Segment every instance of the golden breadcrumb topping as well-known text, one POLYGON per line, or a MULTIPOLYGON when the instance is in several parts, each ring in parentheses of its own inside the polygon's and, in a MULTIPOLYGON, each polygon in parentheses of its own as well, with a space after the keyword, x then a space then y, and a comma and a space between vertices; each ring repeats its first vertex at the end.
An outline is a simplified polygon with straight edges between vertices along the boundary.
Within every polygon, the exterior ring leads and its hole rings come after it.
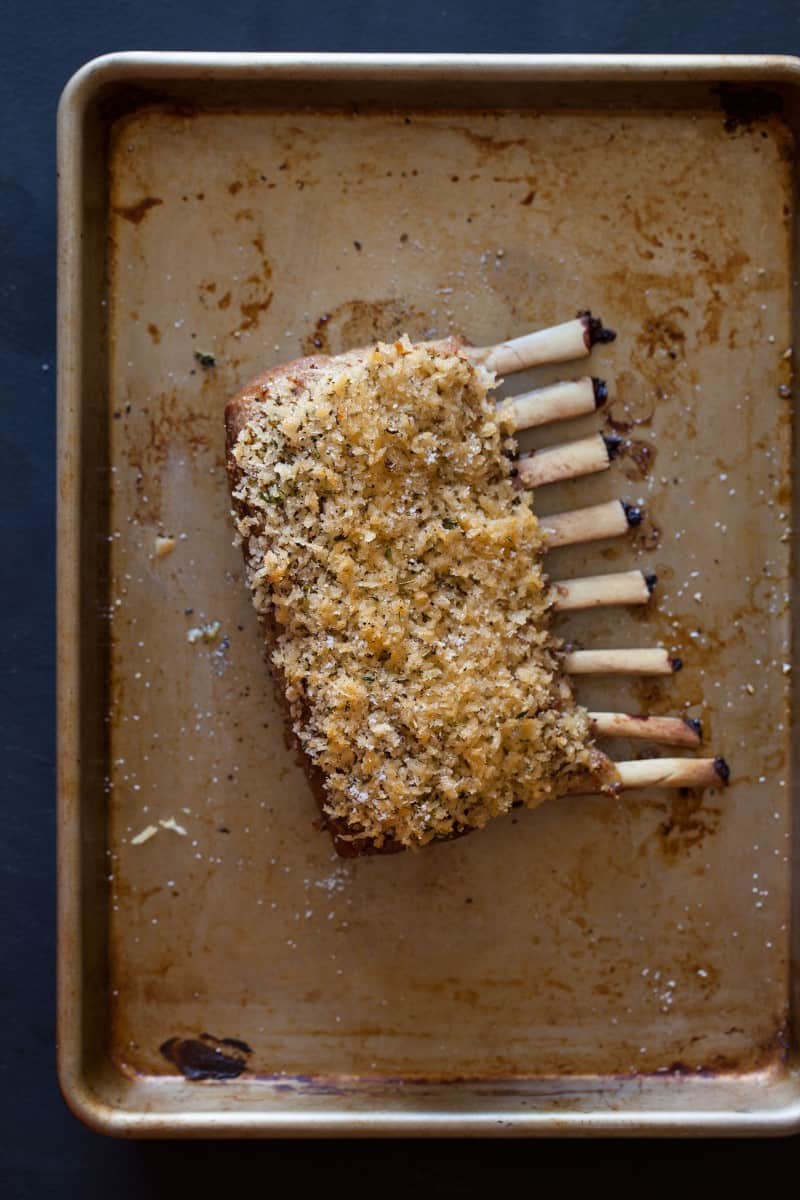
POLYGON ((346 822, 354 835, 415 845, 485 822, 520 802, 531 807, 568 788, 570 777, 592 768, 593 754, 587 712, 574 703, 548 630, 548 586, 541 567, 543 539, 527 493, 516 491, 510 475, 509 440, 487 395, 495 380, 459 352, 403 341, 307 366, 294 377, 279 374, 260 388, 259 410, 236 440, 238 531, 244 541, 248 580, 257 610, 275 630, 272 660, 284 677, 294 730, 307 754, 326 776, 326 812, 346 822))

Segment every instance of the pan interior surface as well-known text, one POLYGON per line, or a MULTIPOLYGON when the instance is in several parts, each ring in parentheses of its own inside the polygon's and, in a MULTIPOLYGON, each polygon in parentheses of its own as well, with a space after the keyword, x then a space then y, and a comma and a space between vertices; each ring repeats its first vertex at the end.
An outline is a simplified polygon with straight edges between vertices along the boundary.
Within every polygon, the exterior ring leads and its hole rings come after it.
MULTIPOLYGON (((111 126, 108 169, 108 463, 107 884, 108 1048, 114 1071, 133 1088, 219 1078, 231 1103, 256 1104, 260 1089, 384 1088, 394 1079, 419 1087, 466 1080, 513 1090, 547 1080, 553 1108, 569 1109, 569 1087, 617 1097, 664 1077, 710 1087, 733 1076, 785 1074, 790 986, 790 548, 791 510, 792 134, 779 114, 732 122, 717 108, 485 110, 207 109, 153 104, 132 111, 111 126), (340 860, 313 824, 316 809, 283 727, 233 538, 224 466, 223 404, 250 377, 289 358, 397 337, 432 338, 458 331, 480 346, 566 319, 589 307, 619 334, 615 344, 596 348, 587 368, 610 384, 604 411, 520 436, 525 450, 602 430, 623 437, 622 455, 607 473, 542 489, 536 508, 545 514, 621 498, 646 508, 646 520, 625 539, 554 551, 548 568, 559 579, 638 567, 658 574, 659 588, 644 610, 564 613, 555 632, 581 648, 665 645, 685 666, 669 679, 577 679, 576 698, 592 710, 701 716, 707 745, 731 763, 726 791, 640 791, 613 798, 571 796, 499 821, 469 838, 398 856, 340 860)), ((587 372, 586 363, 529 372, 503 385, 502 395, 587 372)), ((659 749, 619 739, 603 746, 625 760, 659 749)))

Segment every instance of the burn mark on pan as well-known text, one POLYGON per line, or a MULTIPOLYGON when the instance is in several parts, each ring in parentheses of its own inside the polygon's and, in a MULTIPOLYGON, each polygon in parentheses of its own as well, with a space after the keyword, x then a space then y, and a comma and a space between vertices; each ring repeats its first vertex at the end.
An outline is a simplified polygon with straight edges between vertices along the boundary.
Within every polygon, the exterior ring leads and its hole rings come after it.
MULTIPOLYGON (((637 233, 643 240, 651 246, 657 249, 662 248, 664 244, 662 239, 657 234, 650 232, 646 226, 643 218, 637 209, 630 207, 629 211, 632 222, 637 233)), ((640 252, 641 256, 647 259, 652 259, 654 256, 650 250, 646 252, 640 252)), ((663 222, 659 223, 663 228, 663 222)))
POLYGON ((164 203, 162 199, 157 197, 149 196, 143 198, 135 204, 126 206, 120 205, 113 206, 114 213, 133 224, 138 225, 142 222, 151 209, 164 203))
MULTIPOLYGON (((637 709, 642 712, 658 711, 660 705, 663 712, 665 704, 674 700, 674 691, 676 687, 676 674, 665 678, 659 677, 650 678, 644 677, 631 679, 630 684, 631 691, 635 697, 635 704, 637 709)), ((679 657, 678 660, 683 668, 683 661, 679 657)))
MULTIPOLYGON (((749 263, 751 257, 738 248, 729 252, 721 262, 713 260, 703 251, 696 248, 691 252, 695 262, 700 264, 697 268, 697 274, 704 282, 708 291, 708 295, 705 301, 705 314, 704 325, 698 336, 698 340, 703 344, 719 340, 723 320, 731 321, 736 319, 736 309, 732 312, 727 298, 722 289, 735 287, 749 263)), ((734 326, 728 329, 728 338, 735 342, 737 331, 734 326)), ((757 290, 760 286, 760 277, 756 276, 754 285, 757 290)))
POLYGON ((641 331, 637 336, 637 343, 645 352, 648 358, 652 358, 658 350, 663 349, 671 359, 676 359, 682 355, 686 340, 686 333, 677 322, 676 317, 689 318, 689 311, 682 305, 676 304, 658 315, 646 318, 642 323, 641 331))
MULTIPOLYGON (((263 237, 259 234, 251 238, 251 243, 261 259, 260 270, 255 271, 245 280, 243 293, 238 305, 242 320, 233 332, 240 333, 254 329, 259 323, 263 314, 268 311, 273 300, 274 292, 270 286, 272 275, 272 266, 266 254, 263 237)), ((226 309, 230 303, 230 292, 227 292, 218 303, 217 308, 226 309)))
POLYGON ((460 125, 451 127, 452 131, 461 134, 477 150, 479 157, 479 163, 485 162, 489 158, 515 147, 522 147, 526 145, 526 139, 522 138, 503 139, 495 138, 489 134, 479 134, 475 130, 460 125))
POLYGON ((632 539, 632 544, 637 551, 653 551, 660 545, 662 538, 662 531, 660 526, 656 523, 648 509, 645 509, 641 520, 632 539))
MULTIPOLYGON (((161 475, 170 454, 185 454, 193 458, 210 452, 216 447, 218 440, 217 422, 213 413, 182 408, 177 393, 167 392, 157 397, 154 403, 137 410, 138 419, 131 425, 126 423, 126 439, 130 438, 129 444, 120 448, 134 474, 135 501, 131 517, 142 523, 160 524, 163 494, 161 475)), ((221 460, 214 465, 221 466, 221 460)))
POLYGON ((606 426, 615 433, 622 434, 628 433, 637 426, 642 425, 646 426, 651 424, 654 413, 654 408, 644 417, 640 418, 630 417, 626 421, 614 416, 615 410, 613 404, 606 409, 605 420, 606 426))
POLYGON ((216 299, 217 283, 213 280, 204 280, 199 283, 197 290, 197 297, 201 305, 207 309, 212 309, 218 306, 216 299))
POLYGON ((238 327, 238 331, 241 332, 255 328, 259 321, 262 313, 266 312, 269 308, 274 294, 270 291, 264 299, 258 300, 252 300, 243 302, 239 305, 243 319, 238 327))
POLYGON ((718 828, 720 817, 720 808, 704 805, 704 791, 686 788, 677 790, 670 800, 669 812, 665 820, 659 825, 655 835, 660 850, 668 858, 676 858, 700 843, 708 836, 714 834, 718 828))
POLYGON ((246 1055, 252 1054, 252 1048, 245 1040, 229 1037, 217 1038, 209 1033, 205 1032, 200 1035, 203 1041, 213 1044, 218 1043, 219 1045, 229 1047, 246 1055))
POLYGON ((626 465, 623 469, 626 476, 629 480, 642 480, 648 477, 652 470, 656 455, 656 449, 655 444, 638 439, 622 437, 616 450, 616 457, 626 460, 626 465))
POLYGON ((302 347, 304 354, 333 354, 347 349, 381 340, 391 341, 406 333, 414 340, 430 335, 430 319, 427 314, 395 298, 373 300, 352 300, 343 303, 318 317, 312 332, 303 340, 302 347))
POLYGON ((616 434, 629 434, 635 427, 651 427, 657 409, 665 403, 667 399, 662 388, 657 386, 654 390, 654 399, 643 396, 642 381, 640 377, 624 371, 616 379, 613 389, 613 396, 604 406, 605 422, 608 428, 616 434))
POLYGON ((202 1033, 199 1038, 189 1038, 171 1037, 161 1044, 160 1051, 164 1058, 178 1068, 185 1078, 195 1081, 204 1080, 228 1080, 238 1078, 247 1067, 248 1058, 252 1051, 247 1042, 234 1038, 217 1038, 207 1033, 202 1033))
POLYGON ((783 113, 783 98, 779 93, 761 88, 740 88, 733 85, 721 85, 715 89, 719 97, 724 116, 724 128, 729 134, 734 134, 741 130, 750 131, 755 123, 783 113))
POLYGON ((240 178, 233 179, 227 186, 227 191, 231 196, 235 196, 245 188, 253 189, 258 188, 262 184, 266 184, 272 188, 276 187, 274 183, 270 183, 266 175, 260 170, 255 167, 240 165, 240 178))
MULTIPOLYGON (((774 1032, 755 1043, 753 1056, 747 1065, 747 1070, 760 1070, 776 1064, 787 1065, 792 1042, 789 1019, 785 1016, 778 1020, 774 1032)), ((716 1054, 705 1064, 693 1065, 680 1059, 671 1062, 668 1067, 654 1071, 658 1075, 668 1074, 700 1076, 706 1078, 718 1078, 728 1076, 739 1076, 743 1068, 739 1058, 732 1059, 723 1054, 716 1054)), ((747 1031, 739 1026, 732 1026, 723 1031, 726 1037, 743 1037, 747 1031)), ((695 1035, 687 1042, 687 1048, 702 1040, 700 1035, 695 1035)), ((717 981, 714 977, 710 982, 713 987, 717 981)))

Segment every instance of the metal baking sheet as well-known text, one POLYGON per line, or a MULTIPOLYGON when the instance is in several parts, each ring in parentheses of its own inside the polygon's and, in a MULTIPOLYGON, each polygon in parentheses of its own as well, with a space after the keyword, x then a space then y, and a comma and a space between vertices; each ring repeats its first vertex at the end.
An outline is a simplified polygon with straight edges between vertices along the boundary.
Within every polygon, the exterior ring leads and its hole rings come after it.
MULTIPOLYGON (((66 88, 60 115, 60 1077, 68 1103, 95 1128, 128 1135, 703 1133, 784 1132, 800 1127, 800 1083, 791 1002, 799 955, 792 945, 791 716, 792 341, 796 291, 794 146, 800 66, 791 59, 127 54, 92 62, 66 88), (434 337, 455 330, 482 344, 566 318, 584 306, 599 310, 620 336, 591 363, 611 384, 607 419, 627 440, 612 472, 545 492, 542 512, 619 496, 646 504, 648 519, 632 541, 557 552, 553 576, 640 564, 659 573, 658 597, 648 611, 563 617, 559 632, 583 645, 665 645, 685 659, 682 673, 666 681, 581 681, 577 696, 592 707, 702 715, 710 746, 732 763, 728 791, 571 798, 504 820, 473 838, 394 858, 341 861, 312 826, 314 807, 273 698, 232 534, 223 468, 223 403, 250 375, 290 357, 399 335, 434 337), (156 556, 160 536, 176 540, 171 554, 156 556)), ((531 441, 563 440, 564 427, 531 441)))

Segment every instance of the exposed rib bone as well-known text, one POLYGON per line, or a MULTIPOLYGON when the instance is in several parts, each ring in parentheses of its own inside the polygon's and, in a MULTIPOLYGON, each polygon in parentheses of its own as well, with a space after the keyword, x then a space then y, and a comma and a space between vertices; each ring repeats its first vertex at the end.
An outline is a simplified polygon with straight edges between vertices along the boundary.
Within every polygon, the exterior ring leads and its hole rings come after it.
POLYGON ((622 789, 653 787, 683 787, 696 788, 708 786, 722 786, 728 783, 730 771, 727 763, 722 757, 701 759, 677 758, 659 758, 619 762, 615 764, 622 789))
POLYGON ((504 375, 546 363, 567 361, 587 356, 594 344, 612 342, 616 335, 613 331, 604 328, 599 318, 594 318, 587 312, 573 320, 491 346, 483 347, 466 347, 463 352, 473 361, 500 375, 504 375))
POLYGON ((632 571, 580 578, 552 583, 553 607, 556 612, 586 609, 601 606, 647 603, 656 582, 655 575, 647 575, 638 569, 632 571))
POLYGON ((587 376, 577 380, 562 382, 507 398, 497 404, 498 417, 515 432, 558 421, 571 419, 591 413, 604 404, 607 398, 606 384, 600 379, 587 376))
POLYGON ((659 648, 641 648, 637 649, 617 649, 579 650, 567 652, 563 659, 563 670, 570 675, 595 675, 612 674, 653 676, 658 675, 669 675, 681 669, 682 663, 681 658, 671 657, 666 650, 659 648))
POLYGON ((520 485, 526 489, 533 489, 551 483, 578 477, 607 469, 621 444, 621 439, 600 434, 596 434, 585 438, 536 451, 530 454, 521 456, 517 461, 517 474, 520 485))
POLYGON ((642 521, 642 510, 619 500, 539 518, 540 527, 546 535, 549 549, 620 536, 642 521))
POLYGON ((659 744, 696 748, 701 744, 702 732, 700 722, 693 719, 656 716, 637 716, 621 713, 591 712, 590 716, 593 732, 600 737, 624 737, 650 740, 659 744))

